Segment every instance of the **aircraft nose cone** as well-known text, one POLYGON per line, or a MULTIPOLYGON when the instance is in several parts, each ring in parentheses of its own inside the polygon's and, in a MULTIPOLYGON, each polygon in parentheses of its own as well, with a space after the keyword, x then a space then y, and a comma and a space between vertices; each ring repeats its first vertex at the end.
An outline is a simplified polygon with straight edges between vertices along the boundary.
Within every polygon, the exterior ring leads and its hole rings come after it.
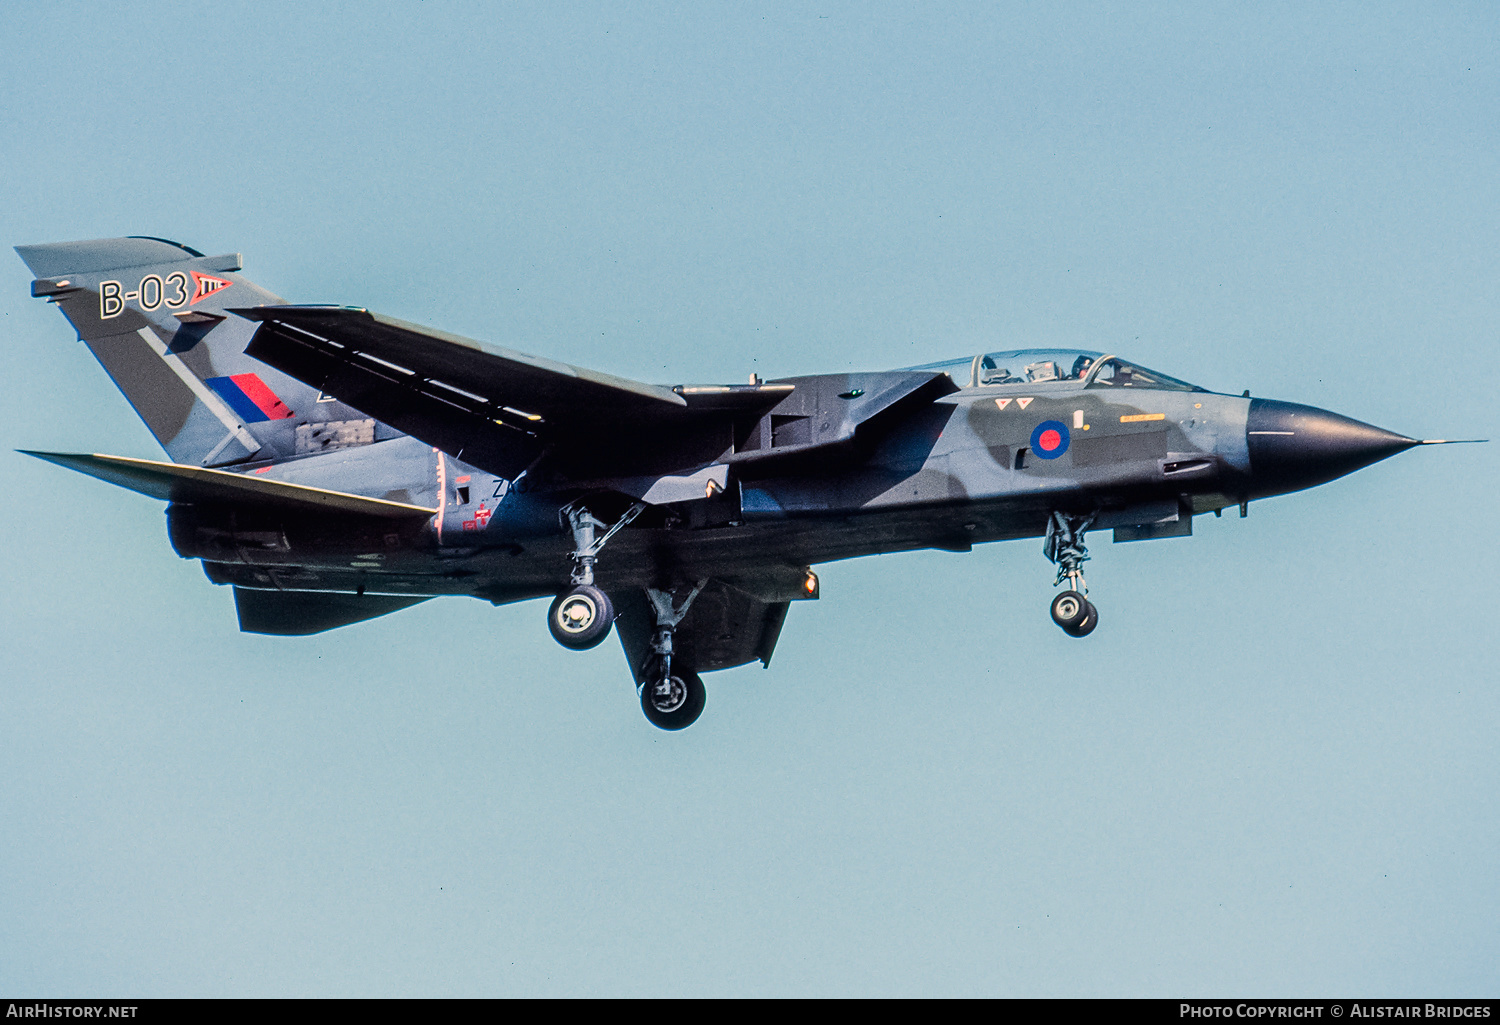
POLYGON ((1247 440, 1253 487, 1258 496, 1281 494, 1325 483, 1419 444, 1416 440, 1328 411, 1300 404, 1255 398, 1250 405, 1247 426, 1247 440))

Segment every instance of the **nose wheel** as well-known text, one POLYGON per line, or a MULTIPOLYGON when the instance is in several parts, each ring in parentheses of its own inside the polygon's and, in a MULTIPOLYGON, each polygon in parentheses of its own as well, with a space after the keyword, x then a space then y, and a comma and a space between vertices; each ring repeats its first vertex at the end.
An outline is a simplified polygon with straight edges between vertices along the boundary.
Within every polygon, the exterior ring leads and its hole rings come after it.
POLYGON ((1068 590, 1056 595, 1051 606, 1051 615, 1054 622, 1069 635, 1075 637, 1084 637, 1093 631, 1098 621, 1097 609, 1081 592, 1068 590))
POLYGON ((1050 611, 1053 621, 1068 635, 1081 638, 1091 633, 1099 623, 1097 609, 1087 598, 1087 586, 1082 575, 1082 563, 1090 559, 1084 541, 1085 532, 1095 516, 1079 517, 1054 511, 1049 521, 1044 550, 1046 557, 1059 566, 1055 586, 1067 583, 1069 588, 1054 596, 1050 611))

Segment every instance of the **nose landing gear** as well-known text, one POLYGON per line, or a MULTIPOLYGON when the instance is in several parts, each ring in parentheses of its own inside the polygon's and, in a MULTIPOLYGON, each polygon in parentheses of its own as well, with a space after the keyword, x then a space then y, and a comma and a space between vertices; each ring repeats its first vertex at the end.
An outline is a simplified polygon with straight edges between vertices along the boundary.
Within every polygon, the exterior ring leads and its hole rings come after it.
POLYGON ((1085 532, 1095 516, 1079 517, 1055 511, 1049 521, 1044 547, 1044 555, 1059 566, 1055 586, 1068 582, 1069 588, 1055 596, 1051 604, 1051 615, 1055 623, 1071 636, 1081 638, 1091 633, 1099 623, 1097 609, 1087 598, 1087 586, 1082 573, 1082 563, 1090 559, 1084 540, 1085 532))
POLYGON ((1051 606, 1051 615, 1055 623, 1071 636, 1082 637, 1091 633, 1097 624, 1098 618, 1096 607, 1081 593, 1073 590, 1068 590, 1056 595, 1051 606))

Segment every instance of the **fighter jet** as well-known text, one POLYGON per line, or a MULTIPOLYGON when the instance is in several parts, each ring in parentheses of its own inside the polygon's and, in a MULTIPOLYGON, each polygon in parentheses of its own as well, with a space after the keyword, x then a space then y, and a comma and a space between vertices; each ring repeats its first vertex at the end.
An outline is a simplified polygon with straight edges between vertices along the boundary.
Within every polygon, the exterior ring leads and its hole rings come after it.
POLYGON ((470 595, 498 605, 549 596, 548 627, 560 645, 582 651, 618 633, 647 720, 666 731, 692 725, 705 705, 701 673, 771 659, 791 603, 820 597, 815 563, 918 548, 965 552, 982 542, 1039 537, 1056 571, 1050 617, 1069 637, 1086 638, 1101 621, 1083 576, 1088 531, 1112 530, 1115 542, 1190 536, 1194 517, 1324 483, 1417 445, 1434 445, 1307 405, 1211 392, 1110 353, 1051 349, 996 351, 898 370, 826 374, 733 384, 646 384, 502 348, 351 307, 292 305, 240 277, 240 255, 210 256, 163 238, 135 237, 17 247, 35 277, 31 295, 56 303, 164 448, 167 462, 98 454, 27 453, 166 502, 168 538, 180 557, 200 560, 210 582, 232 587, 241 631, 303 636, 385 615, 440 595, 470 595))

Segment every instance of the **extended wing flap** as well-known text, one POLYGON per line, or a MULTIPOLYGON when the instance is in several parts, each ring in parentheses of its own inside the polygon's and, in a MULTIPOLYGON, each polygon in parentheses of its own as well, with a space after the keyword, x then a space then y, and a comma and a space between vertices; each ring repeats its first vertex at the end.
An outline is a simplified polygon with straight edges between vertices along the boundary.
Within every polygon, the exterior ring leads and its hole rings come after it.
POLYGON ((425 507, 206 468, 109 455, 22 451, 26 454, 152 497, 173 502, 214 502, 287 506, 308 510, 351 513, 389 518, 430 517, 438 511, 425 507))

